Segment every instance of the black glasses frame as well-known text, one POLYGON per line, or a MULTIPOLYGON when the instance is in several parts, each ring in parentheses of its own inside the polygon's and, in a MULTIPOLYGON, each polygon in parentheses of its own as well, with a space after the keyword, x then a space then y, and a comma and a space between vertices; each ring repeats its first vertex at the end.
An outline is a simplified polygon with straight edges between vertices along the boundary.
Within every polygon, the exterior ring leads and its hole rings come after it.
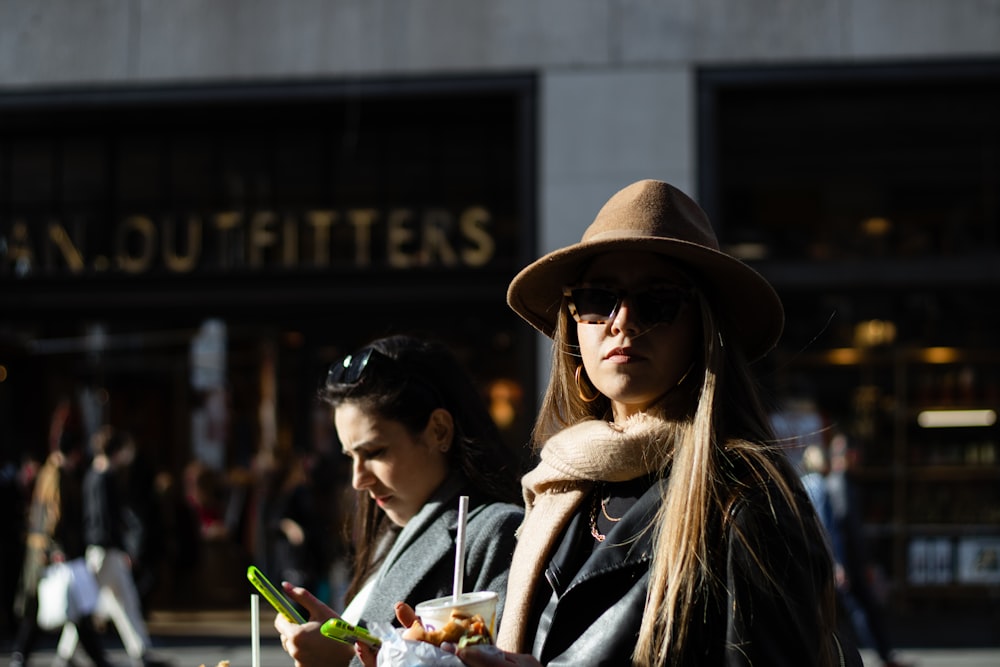
POLYGON ((680 314, 687 303, 693 298, 694 288, 678 286, 665 288, 657 287, 635 290, 629 290, 600 286, 577 286, 564 286, 563 291, 569 312, 575 321, 582 324, 605 324, 614 319, 626 297, 629 298, 639 320, 646 324, 672 324, 680 314), (609 297, 614 296, 614 304, 609 313, 595 317, 596 313, 581 314, 576 303, 582 300, 580 292, 585 290, 603 293, 609 297), (650 315, 648 302, 644 303, 642 297, 652 291, 667 291, 677 294, 677 307, 665 318, 662 314, 650 315))
POLYGON ((385 354, 372 346, 366 346, 334 363, 329 368, 325 385, 329 389, 357 387, 371 371, 383 375, 391 381, 399 383, 399 387, 410 387, 426 395, 433 406, 447 406, 442 392, 423 373, 417 372, 406 363, 385 354))
POLYGON ((367 346, 351 354, 346 355, 340 360, 332 364, 329 368, 326 381, 326 386, 353 386, 358 384, 372 365, 386 367, 395 365, 394 360, 380 352, 373 347, 367 346))

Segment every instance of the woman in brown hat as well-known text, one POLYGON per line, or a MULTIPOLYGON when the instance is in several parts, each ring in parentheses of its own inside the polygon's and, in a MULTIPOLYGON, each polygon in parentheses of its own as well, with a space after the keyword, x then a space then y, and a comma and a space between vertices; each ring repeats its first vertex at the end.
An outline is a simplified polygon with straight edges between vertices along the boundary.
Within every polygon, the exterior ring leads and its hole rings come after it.
POLYGON ((478 648, 460 649, 457 654, 469 665, 820 665, 861 664, 857 651, 835 637, 833 566, 817 520, 795 472, 776 443, 749 366, 774 346, 783 328, 783 308, 771 285, 745 264, 721 252, 709 220, 695 202, 669 184, 648 180, 625 187, 606 203, 579 243, 548 254, 522 270, 509 286, 508 301, 513 310, 554 341, 551 376, 533 436, 541 461, 522 481, 527 507, 509 577, 507 601, 497 644, 507 652, 478 648))

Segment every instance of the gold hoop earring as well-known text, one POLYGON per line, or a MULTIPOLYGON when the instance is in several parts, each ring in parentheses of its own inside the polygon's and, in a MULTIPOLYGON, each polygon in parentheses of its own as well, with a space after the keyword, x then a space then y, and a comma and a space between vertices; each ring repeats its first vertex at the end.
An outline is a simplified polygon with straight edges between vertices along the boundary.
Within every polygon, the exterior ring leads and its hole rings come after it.
POLYGON ((579 398, 586 403, 590 403, 596 400, 601 395, 600 392, 595 389, 595 395, 588 397, 584 392, 582 381, 582 375, 583 367, 581 363, 575 370, 575 379, 578 389, 579 398))

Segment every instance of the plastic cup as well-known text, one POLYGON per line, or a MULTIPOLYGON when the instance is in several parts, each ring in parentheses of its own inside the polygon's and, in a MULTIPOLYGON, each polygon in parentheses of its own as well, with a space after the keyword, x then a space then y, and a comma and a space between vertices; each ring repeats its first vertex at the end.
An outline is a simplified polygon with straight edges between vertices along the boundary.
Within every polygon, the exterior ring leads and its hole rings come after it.
POLYGON ((491 637, 495 637, 495 626, 498 597, 497 593, 489 591, 462 593, 457 600, 451 595, 422 602, 417 604, 414 610, 427 631, 441 630, 453 617, 453 612, 460 616, 472 616, 478 614, 483 618, 489 630, 491 637))

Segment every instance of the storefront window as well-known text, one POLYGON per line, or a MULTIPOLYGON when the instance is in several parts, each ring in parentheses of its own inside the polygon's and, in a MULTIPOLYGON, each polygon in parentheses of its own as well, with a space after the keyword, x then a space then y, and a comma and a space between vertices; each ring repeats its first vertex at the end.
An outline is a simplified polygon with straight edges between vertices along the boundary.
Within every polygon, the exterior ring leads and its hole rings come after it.
POLYGON ((972 63, 925 66, 911 63, 865 67, 708 69, 700 73, 700 194, 726 248, 751 263, 771 280, 785 303, 786 328, 779 346, 764 361, 778 435, 793 449, 805 441, 849 453, 873 572, 896 613, 968 613, 972 616, 996 613, 995 584, 967 565, 970 554, 981 553, 997 540, 997 486, 1000 456, 1000 357, 990 307, 1000 291, 996 268, 1000 253, 1000 63, 972 63))
MULTIPOLYGON (((264 461, 293 452, 337 466, 342 458, 315 397, 329 363, 375 338, 399 333, 439 340, 451 346, 471 373, 513 448, 527 442, 535 349, 533 335, 504 304, 508 278, 534 253, 534 80, 528 76, 452 80, 359 82, 44 93, 0 96, 0 417, 5 462, 44 458, 50 411, 65 399, 87 410, 86 432, 108 423, 131 432, 149 463, 175 493, 199 497, 204 516, 202 538, 237 542, 244 555, 255 548, 247 511, 264 461)), ((207 565, 208 595, 244 594, 246 581, 213 580, 207 565)), ((228 541, 217 562, 231 558, 228 541)))
POLYGON ((997 252, 1000 208, 1000 66, 927 67, 913 66, 741 71, 707 70, 701 78, 709 103, 703 129, 707 163, 702 169, 716 220, 730 249, 750 260, 825 262, 979 256, 997 252))

